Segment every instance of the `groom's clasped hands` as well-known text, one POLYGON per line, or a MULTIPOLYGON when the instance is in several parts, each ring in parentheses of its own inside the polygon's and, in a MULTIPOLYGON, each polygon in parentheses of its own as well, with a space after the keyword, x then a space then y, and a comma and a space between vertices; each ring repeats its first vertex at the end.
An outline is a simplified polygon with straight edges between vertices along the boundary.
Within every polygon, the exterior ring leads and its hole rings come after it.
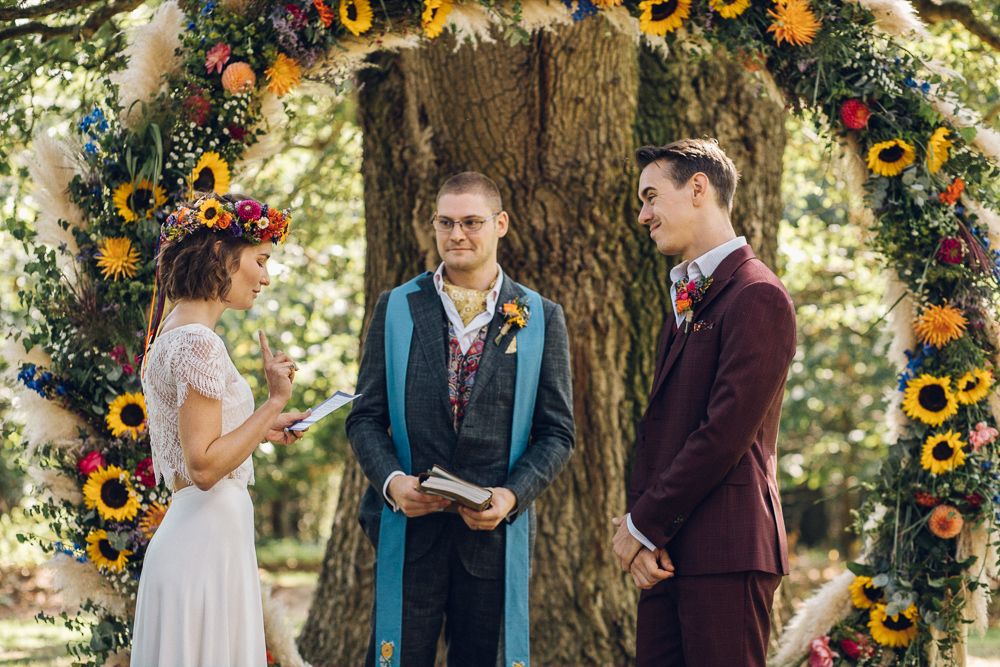
POLYGON ((619 565, 623 572, 630 572, 636 585, 641 589, 650 589, 661 581, 674 576, 674 566, 665 549, 650 550, 635 538, 628 529, 626 516, 612 518, 612 523, 619 527, 613 539, 613 549, 619 565))

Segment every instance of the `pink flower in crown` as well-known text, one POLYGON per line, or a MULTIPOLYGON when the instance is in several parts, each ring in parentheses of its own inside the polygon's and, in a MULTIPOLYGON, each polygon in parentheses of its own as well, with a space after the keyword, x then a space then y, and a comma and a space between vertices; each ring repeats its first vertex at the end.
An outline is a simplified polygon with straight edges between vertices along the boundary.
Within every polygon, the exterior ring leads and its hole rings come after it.
POLYGON ((262 210, 260 204, 253 200, 241 200, 237 205, 237 213, 241 221, 246 222, 257 220, 261 217, 262 210))
POLYGON ((833 659, 840 656, 829 647, 830 636, 815 637, 810 644, 810 656, 809 663, 810 667, 833 667, 833 659))
POLYGON ((151 458, 147 457, 138 464, 135 470, 135 476, 144 486, 149 487, 155 486, 155 475, 151 458))
POLYGON ((221 73, 225 65, 230 60, 231 49, 227 44, 220 43, 207 52, 205 64, 207 72, 211 74, 214 68, 217 73, 221 73))
POLYGON ((77 466, 78 471, 85 475, 89 475, 96 470, 105 466, 106 464, 105 460, 101 453, 96 451, 92 451, 78 461, 77 466))
POLYGON ((976 424, 975 430, 970 430, 969 435, 969 441, 972 446, 973 451, 977 451, 985 445, 993 442, 1000 433, 997 429, 990 427, 984 422, 980 422, 976 424))

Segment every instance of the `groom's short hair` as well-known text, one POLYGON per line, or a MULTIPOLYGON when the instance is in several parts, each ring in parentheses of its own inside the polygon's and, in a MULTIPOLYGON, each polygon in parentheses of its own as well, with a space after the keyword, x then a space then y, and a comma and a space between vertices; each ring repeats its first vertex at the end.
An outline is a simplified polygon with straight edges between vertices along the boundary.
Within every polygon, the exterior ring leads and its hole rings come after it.
POLYGON ((661 160, 667 165, 665 173, 678 189, 687 183, 693 175, 700 172, 705 174, 716 191, 718 204, 731 213, 733 198, 739 175, 735 165, 719 146, 715 139, 683 139, 661 147, 645 146, 636 151, 636 160, 641 171, 650 164, 661 160))
POLYGON ((461 173, 451 177, 443 184, 438 193, 437 200, 441 199, 443 195, 473 194, 482 196, 488 203, 493 212, 499 212, 503 208, 500 192, 494 181, 481 173, 469 171, 461 173))

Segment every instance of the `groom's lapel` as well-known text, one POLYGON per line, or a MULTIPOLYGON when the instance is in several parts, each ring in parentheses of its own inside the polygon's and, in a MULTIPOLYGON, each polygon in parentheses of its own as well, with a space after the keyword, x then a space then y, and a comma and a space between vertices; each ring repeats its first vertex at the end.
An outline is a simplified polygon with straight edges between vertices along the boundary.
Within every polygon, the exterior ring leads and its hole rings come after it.
POLYGON ((448 384, 443 305, 434 285, 432 275, 428 273, 427 277, 418 281, 420 289, 407 295, 414 328, 414 336, 419 343, 429 368, 430 377, 421 379, 421 386, 426 387, 428 391, 438 393, 444 409, 450 414, 451 408, 447 388, 448 384))
MULTIPOLYGON (((722 261, 712 276, 713 280, 711 285, 700 302, 694 305, 692 319, 696 322, 700 313, 725 290, 738 268, 747 261, 754 258, 754 253, 748 244, 734 251, 722 261)), ((669 348, 668 355, 655 380, 653 388, 650 394, 650 399, 656 395, 674 364, 681 354, 690 336, 690 327, 685 331, 686 322, 682 322, 679 327, 669 348)), ((675 317, 672 309, 667 317, 675 317)))
MULTIPOLYGON (((497 371, 511 340, 517 333, 513 330, 509 331, 501 340, 499 345, 494 343, 504 323, 504 318, 502 312, 503 304, 515 300, 524 294, 518 285, 505 274, 498 298, 493 318, 489 326, 472 390, 466 410, 485 392, 497 371)), ((532 312, 530 317, 544 317, 544 313, 536 313, 532 312)))

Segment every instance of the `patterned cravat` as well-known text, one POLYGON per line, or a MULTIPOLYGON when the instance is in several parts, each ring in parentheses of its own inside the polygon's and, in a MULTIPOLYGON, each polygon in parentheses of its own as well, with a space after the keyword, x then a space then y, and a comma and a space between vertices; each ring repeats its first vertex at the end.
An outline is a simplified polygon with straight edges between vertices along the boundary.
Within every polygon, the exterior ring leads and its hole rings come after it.
POLYGON ((468 326, 475 317, 486 310, 486 303, 488 294, 494 287, 496 283, 496 278, 486 292, 459 287, 452 283, 443 275, 443 289, 455 305, 464 325, 468 326))

